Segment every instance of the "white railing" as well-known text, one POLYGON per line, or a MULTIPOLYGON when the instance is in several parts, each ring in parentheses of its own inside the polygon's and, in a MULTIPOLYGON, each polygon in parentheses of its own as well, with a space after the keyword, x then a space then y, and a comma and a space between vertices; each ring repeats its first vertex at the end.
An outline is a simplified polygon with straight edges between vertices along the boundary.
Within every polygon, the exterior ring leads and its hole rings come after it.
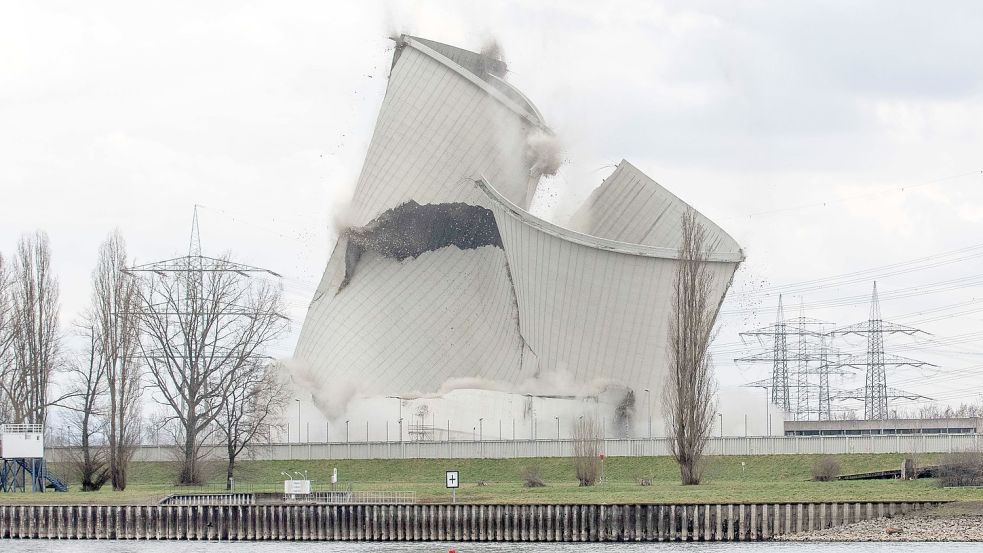
POLYGON ((256 505, 255 494, 251 493, 203 493, 201 494, 178 494, 170 496, 159 502, 163 505, 256 505))
POLYGON ((295 498, 292 502, 305 502, 322 504, 417 504, 416 493, 412 491, 327 491, 325 492, 316 492, 307 497, 295 498))
POLYGON ((39 424, 2 424, 0 427, 0 434, 38 434, 43 433, 43 425, 39 424))
MULTIPOLYGON (((342 491, 318 491, 311 494, 297 495, 283 495, 283 503, 324 504, 417 504, 416 491, 358 491, 344 490, 342 491)), ((256 493, 230 493, 207 493, 175 494, 162 499, 158 502, 163 505, 257 505, 256 493)))

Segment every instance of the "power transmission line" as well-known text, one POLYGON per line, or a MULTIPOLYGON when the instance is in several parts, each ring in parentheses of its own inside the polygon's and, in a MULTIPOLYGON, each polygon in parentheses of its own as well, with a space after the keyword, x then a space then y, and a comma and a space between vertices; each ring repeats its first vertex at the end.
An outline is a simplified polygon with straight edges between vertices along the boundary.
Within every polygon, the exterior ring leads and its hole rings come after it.
POLYGON ((882 196, 887 193, 896 192, 905 192, 911 189, 919 188, 974 175, 983 175, 983 170, 975 170, 919 183, 899 186, 895 185, 884 187, 877 191, 858 194, 846 197, 799 205, 773 209, 738 216, 719 218, 717 219, 723 221, 764 216, 793 211, 813 208, 848 202, 856 200, 882 196))

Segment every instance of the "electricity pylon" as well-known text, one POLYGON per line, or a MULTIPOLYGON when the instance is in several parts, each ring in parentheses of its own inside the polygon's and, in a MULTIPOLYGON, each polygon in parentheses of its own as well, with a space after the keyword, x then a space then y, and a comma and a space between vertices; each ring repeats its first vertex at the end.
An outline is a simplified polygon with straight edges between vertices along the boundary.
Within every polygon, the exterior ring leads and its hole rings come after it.
POLYGON ((865 385, 863 389, 837 394, 837 399, 855 399, 864 401, 864 419, 869 420, 881 420, 889 418, 888 399, 919 399, 925 396, 891 388, 887 384, 887 367, 936 367, 934 364, 885 353, 884 336, 898 334, 910 336, 924 332, 918 329, 885 321, 882 319, 877 290, 876 281, 873 288, 869 317, 866 321, 836 330, 832 334, 865 336, 867 343, 866 356, 852 356, 841 364, 865 370, 865 385))

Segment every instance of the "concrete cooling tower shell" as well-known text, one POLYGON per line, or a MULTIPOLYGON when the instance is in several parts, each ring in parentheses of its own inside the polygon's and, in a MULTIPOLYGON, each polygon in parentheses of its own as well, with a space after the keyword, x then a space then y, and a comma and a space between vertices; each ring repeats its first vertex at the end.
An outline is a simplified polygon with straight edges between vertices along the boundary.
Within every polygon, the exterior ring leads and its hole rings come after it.
MULTIPOLYGON (((634 244, 578 233, 537 218, 510 202, 485 180, 479 180, 476 185, 489 197, 513 279, 523 339, 537 358, 540 368, 565 370, 577 381, 608 380, 621 383, 634 390, 660 389, 666 352, 667 325, 678 259, 679 219, 675 218, 676 237, 667 237, 664 246, 634 244)), ((736 267, 742 258, 739 251, 710 252, 711 294, 719 303, 729 286, 736 267)), ((680 202, 670 208, 681 213, 688 207, 680 202)))
MULTIPOLYGON (((623 243, 645 245, 672 249, 674 258, 682 242, 680 219, 690 206, 628 162, 623 159, 611 175, 594 191, 571 219, 569 228, 580 233, 623 243)), ((739 262, 744 258, 741 249, 737 242, 711 220, 700 213, 695 212, 697 220, 706 232, 706 245, 712 260, 724 262, 739 262)))
POLYGON ((542 126, 538 113, 501 91, 498 78, 491 74, 484 75, 485 79, 412 37, 404 37, 398 44, 385 96, 352 201, 349 219, 356 226, 365 225, 382 212, 411 200, 420 204, 457 202, 476 203, 476 191, 464 177, 482 174, 504 183, 502 191, 509 199, 527 208, 535 188, 530 189, 530 163, 525 154, 527 135, 542 126))
MULTIPOLYGON (((308 311, 291 367, 294 383, 325 415, 338 416, 339 388, 367 396, 436 394, 448 380, 471 379, 512 391, 546 373, 564 372, 579 382, 610 381, 638 391, 660 386, 680 235, 680 215, 690 207, 624 160, 572 219, 572 231, 540 219, 527 212, 544 166, 530 151, 530 136, 550 133, 536 107, 505 80, 506 66, 499 60, 427 40, 405 36, 398 39, 390 80, 347 219, 353 223, 339 238, 308 311)), ((714 300, 719 305, 744 254, 735 241, 711 221, 699 215, 709 237, 714 300)))

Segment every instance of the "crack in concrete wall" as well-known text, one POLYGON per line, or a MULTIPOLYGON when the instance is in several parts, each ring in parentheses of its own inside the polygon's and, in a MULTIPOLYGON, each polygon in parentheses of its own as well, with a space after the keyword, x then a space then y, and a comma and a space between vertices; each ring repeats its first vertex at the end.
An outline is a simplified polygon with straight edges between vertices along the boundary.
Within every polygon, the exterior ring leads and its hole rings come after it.
POLYGON ((339 288, 339 293, 354 277, 360 259, 365 252, 374 252, 382 256, 400 261, 449 246, 455 246, 463 250, 489 246, 502 248, 501 238, 492 212, 486 208, 460 203, 419 204, 412 200, 384 212, 365 226, 351 229, 346 232, 348 240, 345 255, 345 276, 339 288))

